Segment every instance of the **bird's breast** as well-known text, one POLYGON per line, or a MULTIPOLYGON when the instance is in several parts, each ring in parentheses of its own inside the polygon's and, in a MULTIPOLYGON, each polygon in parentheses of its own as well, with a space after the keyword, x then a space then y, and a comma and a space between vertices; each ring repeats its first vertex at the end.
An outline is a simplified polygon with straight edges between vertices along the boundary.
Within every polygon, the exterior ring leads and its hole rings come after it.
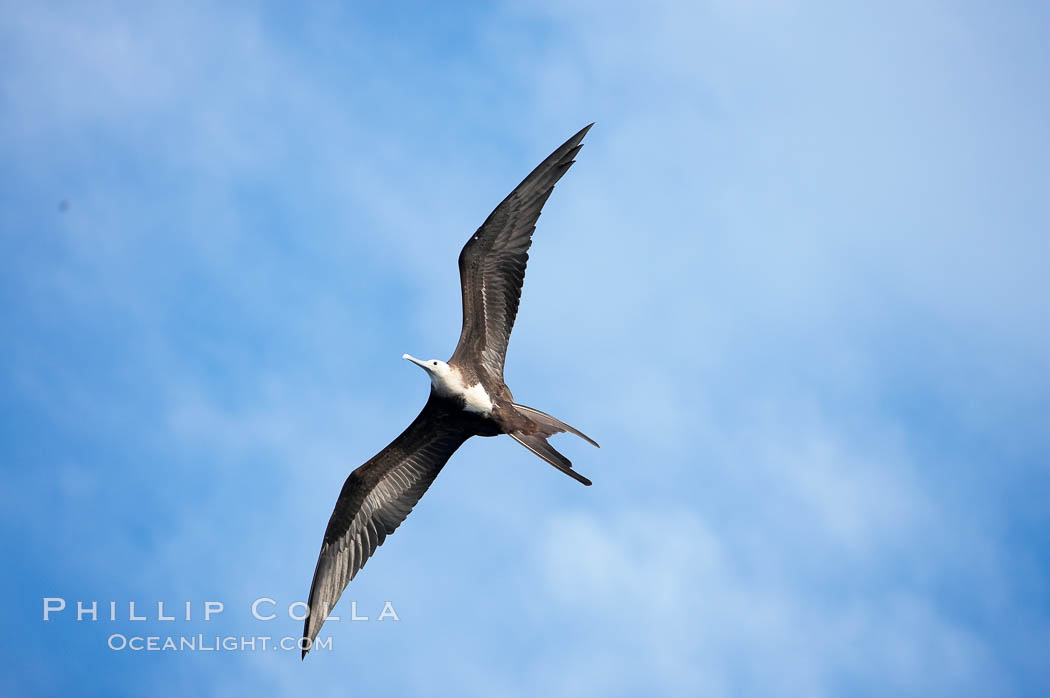
POLYGON ((484 388, 479 382, 467 388, 462 394, 465 402, 465 410, 482 414, 490 414, 493 408, 493 401, 484 388))
POLYGON ((464 410, 484 415, 488 415, 493 411, 494 403, 480 381, 468 385, 463 376, 458 370, 454 369, 437 385, 439 392, 451 397, 460 397, 464 403, 464 410))

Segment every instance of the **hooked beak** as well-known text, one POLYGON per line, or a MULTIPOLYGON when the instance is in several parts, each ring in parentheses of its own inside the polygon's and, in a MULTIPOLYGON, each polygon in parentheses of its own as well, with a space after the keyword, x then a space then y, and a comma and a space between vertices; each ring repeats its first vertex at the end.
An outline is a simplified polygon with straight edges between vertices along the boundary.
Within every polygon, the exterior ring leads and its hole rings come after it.
POLYGON ((417 359, 406 353, 407 354, 403 354, 402 358, 411 362, 415 364, 429 373, 429 369, 424 361, 417 359))

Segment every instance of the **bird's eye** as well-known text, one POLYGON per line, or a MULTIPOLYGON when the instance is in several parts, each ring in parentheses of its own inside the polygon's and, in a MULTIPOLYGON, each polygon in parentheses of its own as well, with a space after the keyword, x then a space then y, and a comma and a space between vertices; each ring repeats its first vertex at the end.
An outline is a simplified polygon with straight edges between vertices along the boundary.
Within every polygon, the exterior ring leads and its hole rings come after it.
POLYGON ((438 364, 438 362, 437 361, 433 361, 433 366, 437 366, 438 364))

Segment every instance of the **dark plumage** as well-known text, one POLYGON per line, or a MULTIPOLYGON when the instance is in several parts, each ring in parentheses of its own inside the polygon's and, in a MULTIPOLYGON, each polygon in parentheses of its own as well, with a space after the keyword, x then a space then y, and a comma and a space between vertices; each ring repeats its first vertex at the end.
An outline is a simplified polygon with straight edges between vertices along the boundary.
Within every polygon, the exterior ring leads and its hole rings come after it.
POLYGON ((554 417, 516 403, 502 378, 507 346, 518 308, 532 236, 543 206, 557 182, 572 164, 590 124, 572 137, 550 155, 502 201, 465 245, 459 257, 463 303, 463 325, 458 345, 447 363, 436 360, 422 361, 404 355, 429 373, 433 385, 426 405, 408 428, 381 452, 348 475, 324 535, 311 587, 304 637, 311 644, 345 588, 380 544, 401 524, 454 452, 470 437, 507 434, 554 467, 588 486, 592 482, 572 469, 572 463, 549 444, 547 438, 561 432, 570 432, 597 446, 594 441, 554 417))

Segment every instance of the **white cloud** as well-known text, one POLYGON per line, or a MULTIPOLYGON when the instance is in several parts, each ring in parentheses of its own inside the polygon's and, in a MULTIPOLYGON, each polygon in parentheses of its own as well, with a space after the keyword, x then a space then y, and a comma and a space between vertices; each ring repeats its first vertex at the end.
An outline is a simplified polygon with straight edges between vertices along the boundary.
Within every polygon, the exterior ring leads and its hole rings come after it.
MULTIPOLYGON (((578 693, 621 695, 648 688, 662 694, 746 695, 779 692, 794 695, 838 695, 878 684, 900 694, 984 695, 1002 680, 986 642, 945 615, 922 594, 906 588, 844 591, 839 599, 815 591, 821 580, 765 579, 759 571, 766 566, 765 555, 780 557, 776 532, 768 532, 762 547, 741 547, 696 511, 662 508, 624 511, 613 515, 570 515, 548 521, 536 555, 545 567, 545 590, 557 603, 546 611, 573 627, 562 639, 585 666, 592 660, 603 666, 604 687, 591 685, 578 693), (614 656, 601 656, 614 646, 614 656)), ((571 685, 574 665, 560 667, 571 675, 547 679, 562 688, 571 685)))

